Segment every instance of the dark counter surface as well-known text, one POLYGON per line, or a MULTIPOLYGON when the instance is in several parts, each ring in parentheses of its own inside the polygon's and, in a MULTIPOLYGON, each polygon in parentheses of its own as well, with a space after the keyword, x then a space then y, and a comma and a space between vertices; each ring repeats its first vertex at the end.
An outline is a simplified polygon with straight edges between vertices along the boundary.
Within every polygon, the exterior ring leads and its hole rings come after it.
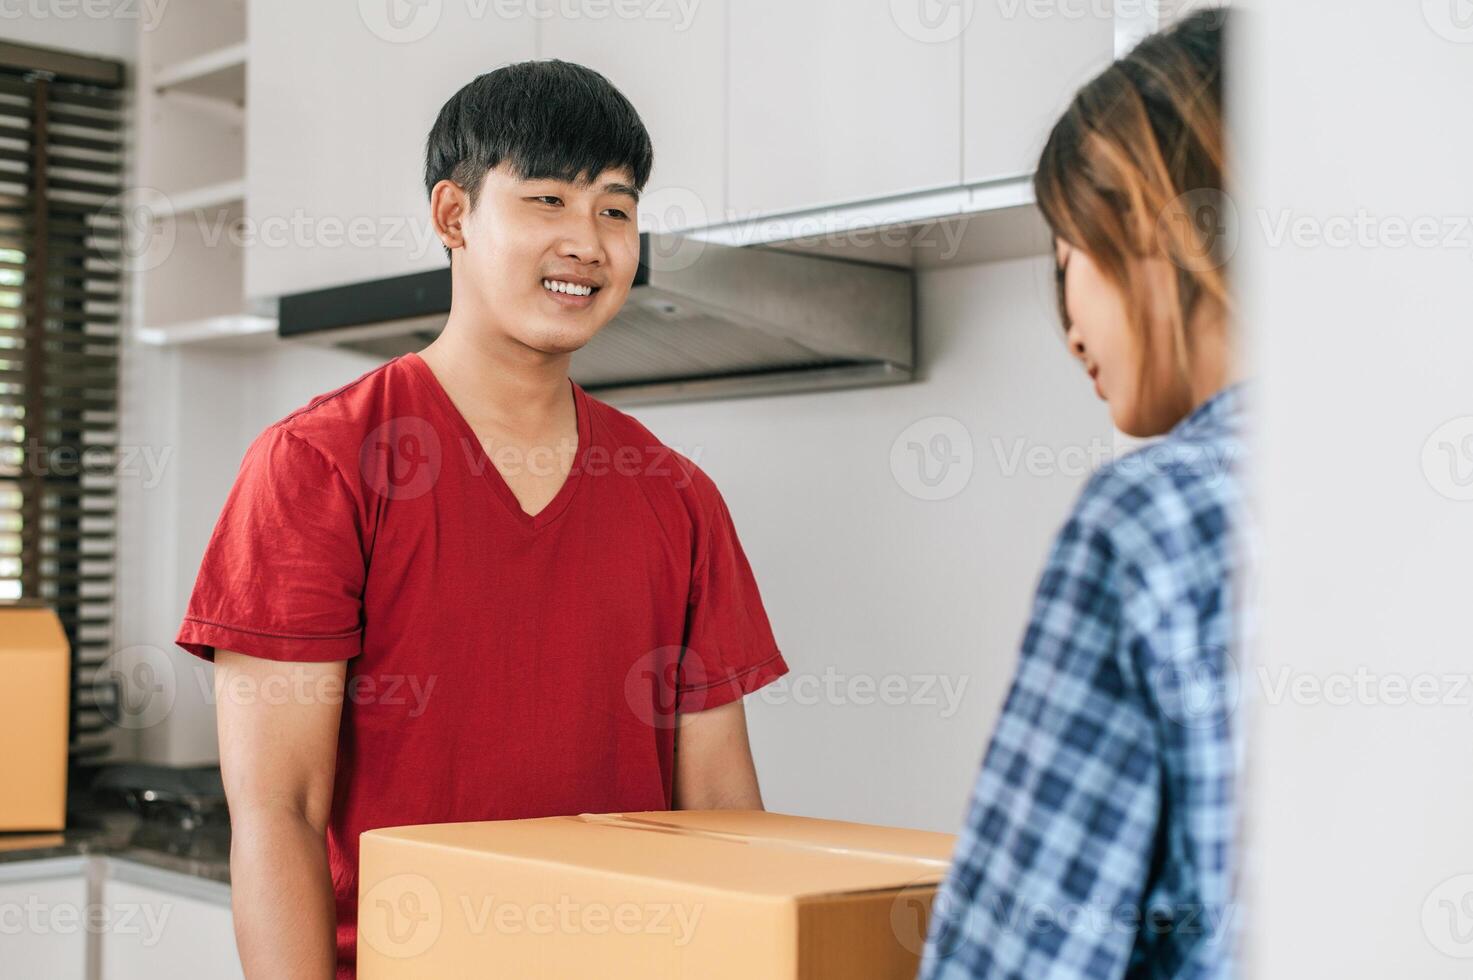
POLYGON ((228 884, 230 828, 225 813, 207 815, 191 829, 154 817, 145 819, 120 799, 94 795, 88 788, 75 786, 69 791, 66 829, 59 831, 0 832, 0 865, 62 856, 97 855, 119 858, 228 884))

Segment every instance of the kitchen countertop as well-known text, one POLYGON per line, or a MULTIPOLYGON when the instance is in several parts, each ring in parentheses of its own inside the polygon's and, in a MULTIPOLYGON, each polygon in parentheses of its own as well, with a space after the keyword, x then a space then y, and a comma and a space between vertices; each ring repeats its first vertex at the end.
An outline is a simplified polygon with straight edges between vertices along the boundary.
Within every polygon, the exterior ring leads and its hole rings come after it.
POLYGON ((120 802, 98 801, 84 791, 73 796, 68 810, 66 830, 51 832, 0 832, 0 865, 64 856, 87 855, 114 857, 222 883, 229 883, 229 852, 230 830, 228 821, 219 817, 191 830, 144 819, 120 802))

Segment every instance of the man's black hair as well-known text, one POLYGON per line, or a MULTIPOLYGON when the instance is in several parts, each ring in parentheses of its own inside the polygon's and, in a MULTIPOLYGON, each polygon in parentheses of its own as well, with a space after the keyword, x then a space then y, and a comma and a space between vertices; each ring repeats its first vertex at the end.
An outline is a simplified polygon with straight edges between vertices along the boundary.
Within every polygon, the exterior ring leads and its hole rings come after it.
POLYGON ((449 179, 466 191, 473 210, 486 171, 504 163, 519 178, 589 182, 607 169, 627 169, 636 190, 642 190, 652 169, 653 150, 644 124, 629 100, 602 75, 581 65, 557 60, 517 62, 481 75, 462 87, 441 109, 426 141, 425 186, 428 195, 440 180, 449 179))

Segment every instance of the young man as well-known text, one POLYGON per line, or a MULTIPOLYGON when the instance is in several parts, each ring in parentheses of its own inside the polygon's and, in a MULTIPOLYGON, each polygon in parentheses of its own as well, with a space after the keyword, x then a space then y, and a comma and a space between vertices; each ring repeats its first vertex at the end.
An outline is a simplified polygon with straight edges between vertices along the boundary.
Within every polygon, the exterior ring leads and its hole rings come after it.
POLYGON ((653 163, 649 138, 633 106, 597 72, 556 61, 516 64, 478 77, 445 104, 428 138, 425 176, 435 228, 451 257, 453 304, 443 334, 422 352, 399 357, 273 423, 252 444, 209 544, 177 643, 215 664, 221 763, 231 810, 233 903, 240 954, 249 976, 329 977, 354 975, 359 833, 382 826, 676 808, 762 808, 740 698, 787 672, 729 514, 713 482, 688 459, 667 449, 637 421, 591 397, 568 378, 569 360, 622 306, 640 254, 634 210, 653 163))

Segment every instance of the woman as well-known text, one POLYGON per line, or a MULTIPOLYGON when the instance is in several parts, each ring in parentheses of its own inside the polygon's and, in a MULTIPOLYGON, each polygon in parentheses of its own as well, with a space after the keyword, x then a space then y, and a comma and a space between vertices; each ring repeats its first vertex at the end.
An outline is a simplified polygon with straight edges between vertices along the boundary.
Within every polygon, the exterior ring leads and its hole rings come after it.
POLYGON ((1224 254, 1222 82, 1224 11, 1211 9, 1147 39, 1081 90, 1047 141, 1034 180, 1037 201, 1055 236, 1060 309, 1068 345, 1124 433, 1165 438, 1100 470, 1089 481, 1055 543, 1038 588, 1015 679, 982 766, 950 873, 936 897, 921 973, 925 978, 996 978, 1226 976, 1234 970, 1236 782, 1240 767, 1232 647, 1243 631, 1236 605, 1243 574, 1232 531, 1239 525, 1244 387, 1237 379, 1224 254))

